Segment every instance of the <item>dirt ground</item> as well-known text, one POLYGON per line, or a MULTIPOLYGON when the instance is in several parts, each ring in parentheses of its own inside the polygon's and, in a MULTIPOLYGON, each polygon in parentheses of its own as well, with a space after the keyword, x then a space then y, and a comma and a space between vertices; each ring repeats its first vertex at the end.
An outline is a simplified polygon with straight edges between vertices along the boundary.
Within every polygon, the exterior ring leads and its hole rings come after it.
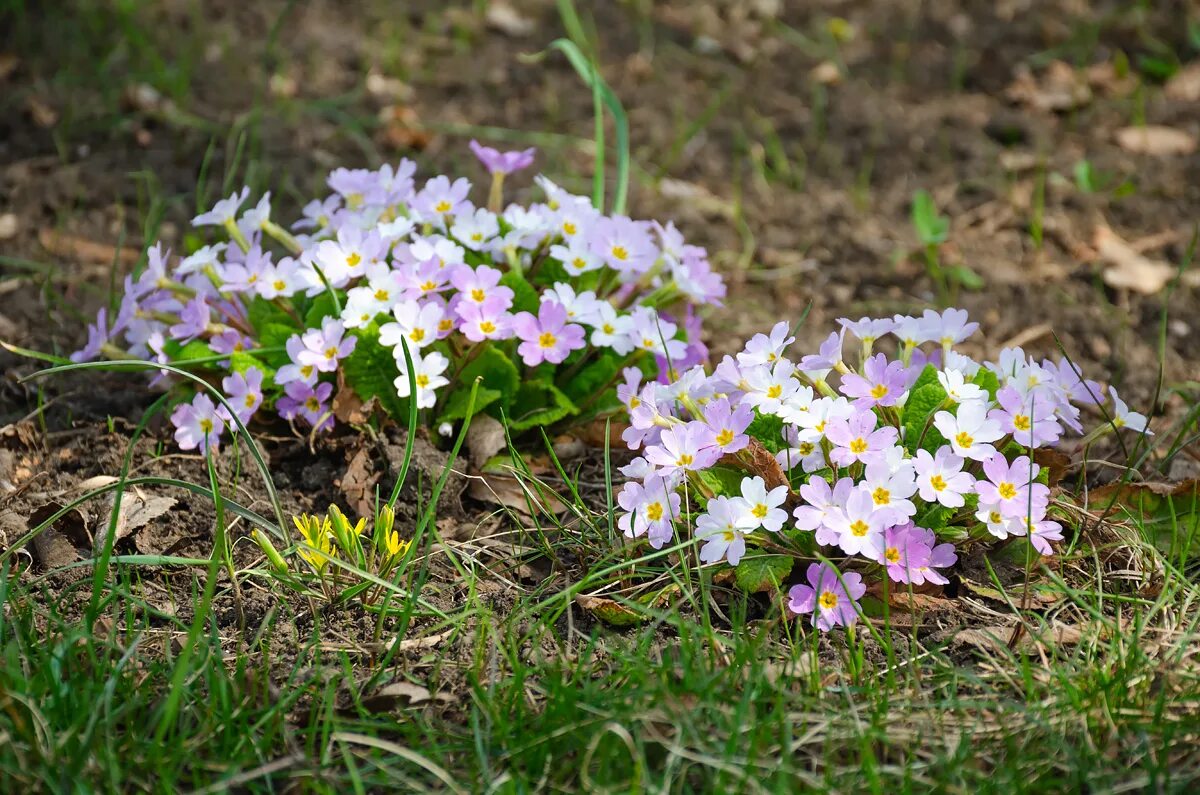
MULTIPOLYGON (((1163 83, 1162 63, 1185 76, 1200 56, 1184 25, 1185 3, 1152 3, 1152 11, 1081 0, 934 0, 922 3, 761 0, 580 3, 598 41, 603 73, 628 110, 633 142, 631 215, 676 221, 690 241, 707 247, 732 284, 728 304, 709 318, 710 343, 718 355, 738 348, 745 337, 813 306, 799 342, 816 343, 840 316, 919 311, 936 300, 909 216, 913 193, 927 189, 952 224, 943 259, 968 266, 985 285, 955 298, 982 323, 981 353, 1015 343, 1036 354, 1055 354, 1058 340, 1089 376, 1117 384, 1131 404, 1173 418, 1187 409, 1184 395, 1157 388, 1160 343, 1166 387, 1200 378, 1200 286, 1187 278, 1176 288, 1146 289, 1147 273, 1185 260, 1200 211, 1200 74, 1163 83), (1142 124, 1168 127, 1183 137, 1182 150, 1131 140, 1122 128, 1142 124), (1112 285, 1132 269, 1134 289, 1112 285)), ((0 34, 0 217, 0 340, 65 353, 82 341, 83 323, 123 274, 135 266, 148 228, 177 246, 196 207, 233 182, 274 189, 286 215, 317 194, 329 169, 414 157, 425 172, 474 172, 466 140, 540 146, 539 168, 556 180, 585 193, 591 164, 592 97, 560 55, 528 59, 563 31, 553 2, 494 4, 279 2, 189 4, 162 0, 131 17, 87 3, 40 4, 0 34)), ((116 474, 137 420, 155 398, 134 375, 86 375, 35 384, 18 382, 37 365, 0 351, 0 509, 26 513, 60 502, 91 477, 116 474)), ((341 485, 361 443, 346 435, 322 441, 314 453, 280 427, 264 427, 262 437, 286 510, 318 509, 346 499, 341 485)), ((198 497, 178 497, 164 514, 121 541, 117 551, 188 556, 207 554, 212 520, 198 497)), ((200 459, 173 453, 161 424, 154 424, 132 458, 136 472, 205 481, 200 459)), ((31 551, 41 569, 86 555, 102 504, 31 551)), ((236 486, 244 505, 264 510, 262 485, 245 460, 236 486)), ((447 517, 475 526, 493 507, 465 498, 447 517)), ((371 452, 370 472, 386 477, 386 450, 371 452)), ((232 477, 235 461, 227 452, 221 470, 232 477)))

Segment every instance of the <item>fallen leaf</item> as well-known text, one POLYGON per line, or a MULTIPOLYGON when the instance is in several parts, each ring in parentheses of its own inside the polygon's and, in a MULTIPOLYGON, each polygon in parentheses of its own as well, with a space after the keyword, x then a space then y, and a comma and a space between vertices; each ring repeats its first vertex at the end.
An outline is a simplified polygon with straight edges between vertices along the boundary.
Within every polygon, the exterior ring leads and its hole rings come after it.
MULTIPOLYGON (((1013 585, 1007 592, 1003 592, 993 587, 977 583, 964 577, 960 577, 960 585, 972 593, 990 600, 1006 604, 1011 603, 1018 604, 1026 596, 1023 584, 1013 585)), ((1028 594, 1028 599, 1034 607, 1049 607, 1062 601, 1063 595, 1061 591, 1055 590, 1049 590, 1043 585, 1031 583, 1028 594)))
POLYGON ((111 245, 90 240, 47 228, 38 231, 38 239, 43 248, 52 255, 66 259, 78 260, 84 263, 110 265, 115 261, 123 266, 133 266, 141 259, 141 251, 127 247, 117 248, 111 245))
POLYGON ((381 476, 375 469, 370 451, 365 446, 359 448, 352 457, 338 485, 346 498, 348 505, 358 516, 367 517, 374 515, 375 497, 375 488, 381 476))
POLYGON ((1197 141, 1194 135, 1181 130, 1160 125, 1146 125, 1120 128, 1114 134, 1117 142, 1120 147, 1132 153, 1159 156, 1170 156, 1191 154, 1197 149, 1197 141))
POLYGON ((1173 75, 1166 83, 1164 87, 1164 94, 1169 99, 1182 102, 1200 102, 1200 61, 1193 61, 1173 75))
POLYGON ((1053 486, 1059 483, 1072 466, 1072 459, 1064 453, 1053 448, 1042 447, 1035 449, 1032 456, 1035 463, 1048 472, 1048 485, 1053 486))
POLYGON ((1010 100, 1041 111, 1056 112, 1067 111, 1085 105, 1092 100, 1092 92, 1087 83, 1070 64, 1057 60, 1051 62, 1038 78, 1026 67, 1020 68, 1014 81, 1006 88, 1005 93, 1010 100))
POLYGON ((49 128, 54 126, 58 120, 58 114, 56 110, 44 101, 36 97, 30 96, 27 100, 26 106, 31 118, 37 126, 44 128, 49 128))
POLYGON ((492 473, 481 472, 470 476, 466 495, 481 502, 501 505, 526 516, 531 516, 531 504, 534 512, 560 514, 566 511, 566 505, 552 493, 541 493, 547 490, 524 485, 517 477, 492 473))
POLYGON ((535 30, 535 22, 519 13, 514 7, 504 0, 489 0, 485 14, 485 21, 488 27, 512 37, 524 37, 529 35, 535 30))
MULTIPOLYGON (((1078 626, 1055 622, 1050 627, 1033 637, 1026 631, 1022 630, 1016 640, 1015 649, 1022 652, 1034 652, 1040 646, 1048 647, 1079 644, 1085 636, 1078 626)), ((976 629, 964 629, 955 634, 954 642, 964 645, 971 645, 986 651, 1005 652, 1019 624, 989 626, 976 629)))
POLYGON ((1148 295, 1160 292, 1176 275, 1177 269, 1166 262, 1152 260, 1139 253, 1107 226, 1099 225, 1093 234, 1093 244, 1099 258, 1107 266, 1102 274, 1104 282, 1113 288, 1133 290, 1148 295))
POLYGON ((432 142, 432 133, 422 125, 416 112, 412 107, 400 105, 390 105, 380 109, 379 118, 381 125, 380 136, 383 143, 394 149, 404 150, 408 149, 423 150, 432 142))
POLYGON ((477 469, 482 469, 487 462, 507 447, 507 439, 504 427, 497 419, 485 414, 480 414, 473 417, 465 441, 471 463, 477 469))
POLYGON ((398 681, 386 685, 375 692, 362 698, 362 706, 371 712, 377 713, 391 711, 399 708, 418 705, 430 701, 432 696, 428 688, 405 681, 398 681))
POLYGON ((416 638, 407 638, 403 639, 397 644, 393 641, 386 646, 389 649, 396 645, 398 652, 431 649, 437 647, 447 638, 454 634, 455 630, 451 629, 434 635, 416 638))
POLYGON ((576 596, 575 601, 578 606, 593 615, 604 623, 616 627, 626 627, 646 622, 652 617, 648 614, 636 611, 629 607, 610 598, 580 594, 576 596))
POLYGON ((834 85, 840 82, 842 78, 841 71, 835 63, 827 60, 820 63, 810 71, 810 77, 816 82, 823 85, 834 85))
POLYGON ((12 213, 0 214, 0 240, 7 240, 16 236, 19 226, 19 222, 17 216, 12 213))
POLYGON ((167 512, 176 505, 177 499, 167 496, 146 496, 136 489, 132 492, 126 491, 122 495, 115 531, 115 539, 121 539, 167 512))

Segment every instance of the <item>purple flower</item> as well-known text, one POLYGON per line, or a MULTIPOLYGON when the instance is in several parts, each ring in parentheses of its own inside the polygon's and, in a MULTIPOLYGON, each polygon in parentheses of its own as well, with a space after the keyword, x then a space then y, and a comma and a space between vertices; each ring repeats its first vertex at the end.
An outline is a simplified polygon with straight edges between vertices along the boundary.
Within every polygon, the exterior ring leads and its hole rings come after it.
POLYGON ((634 221, 627 217, 619 216, 611 218, 603 218, 596 223, 589 236, 589 245, 592 251, 610 267, 622 273, 643 273, 651 268, 659 255, 659 250, 655 244, 648 224, 634 221))
POLYGON ((211 450, 215 451, 219 445, 219 440, 225 426, 225 422, 220 415, 215 404, 207 395, 197 394, 191 403, 179 404, 173 411, 170 419, 176 429, 174 437, 180 448, 184 450, 199 449, 201 453, 207 454, 211 450))
POLYGON ((865 352, 869 352, 874 343, 881 337, 893 331, 896 325, 896 321, 889 318, 874 318, 864 317, 856 321, 852 321, 847 318, 839 318, 838 322, 844 330, 848 331, 861 341, 865 352))
POLYGON ((208 329, 211 317, 211 309, 204 297, 198 295, 189 301, 180 312, 180 322, 169 327, 169 335, 181 344, 186 344, 204 334, 208 329))
POLYGON ((461 302, 482 305, 486 303, 503 310, 512 306, 513 292, 509 287, 498 284, 502 275, 499 270, 486 266, 475 268, 465 265, 452 268, 449 277, 451 283, 458 292, 458 298, 461 302))
POLYGON ((979 326, 977 322, 968 322, 968 313, 964 310, 950 308, 939 314, 933 310, 925 310, 922 317, 926 338, 940 343, 944 350, 955 344, 961 343, 975 333, 979 326))
POLYGON ((414 198, 414 207, 422 216, 432 220, 441 218, 447 215, 456 215, 473 209, 467 198, 471 186, 469 181, 464 178, 457 179, 452 183, 447 176, 439 175, 429 180, 424 187, 414 198))
POLYGON ((721 455, 720 450, 706 445, 709 437, 708 428, 702 422, 695 421, 684 424, 674 425, 662 432, 658 444, 646 447, 645 456, 649 462, 660 468, 664 474, 670 474, 676 470, 693 471, 704 469, 712 465, 721 455))
POLYGON ((557 302, 545 302, 540 305, 537 317, 528 312, 521 312, 514 316, 511 324, 516 336, 522 340, 518 350, 527 366, 537 366, 544 361, 557 364, 565 360, 570 352, 584 347, 585 330, 579 325, 567 323, 567 311, 557 302))
POLYGON ((332 429, 334 424, 333 415, 326 405, 334 387, 328 383, 319 383, 314 387, 299 381, 292 381, 285 385, 285 395, 280 397, 276 403, 277 410, 284 419, 293 420, 299 417, 319 431, 332 429))
POLYGON ((297 353, 296 360, 300 365, 310 365, 320 372, 335 372, 339 361, 350 355, 356 347, 357 338, 353 336, 345 337, 345 328, 341 321, 328 316, 323 320, 321 329, 308 329, 301 338, 304 348, 297 353))
POLYGON ((210 211, 200 214, 192 219, 192 226, 221 225, 233 222, 237 215, 239 209, 249 196, 249 188, 244 186, 240 194, 236 192, 229 197, 218 201, 210 211))
POLYGON ((1041 469, 1026 456, 1017 457, 1010 465, 1002 453, 997 453, 983 462, 983 470, 988 479, 976 481, 975 487, 980 499, 980 504, 997 505, 1005 518, 1023 517, 1027 514, 1031 503, 1038 504, 1048 499, 1049 489, 1045 485, 1033 482, 1041 469))
POLYGON ((880 561, 886 568, 890 579, 895 582, 921 585, 927 582, 945 585, 948 581, 937 569, 953 565, 957 560, 953 545, 948 543, 937 544, 936 535, 931 531, 907 523, 890 528, 885 532, 883 553, 880 561))
POLYGON ((1054 443, 1062 435, 1062 428, 1055 416, 1055 402, 1046 390, 1035 390, 1023 396, 1014 387, 1006 386, 999 390, 996 396, 999 407, 991 410, 988 415, 989 419, 999 423, 1000 428, 1004 433, 1011 434, 1017 443, 1031 448, 1054 443))
POLYGON ((652 547, 659 549, 674 536, 673 519, 678 515, 680 507, 680 496, 662 477, 655 475, 646 479, 645 483, 628 482, 618 496, 618 504, 626 513, 619 518, 618 527, 630 538, 646 535, 652 547))
POLYGON ((709 403, 704 410, 704 420, 708 433, 708 444, 715 447, 723 454, 736 452, 746 447, 749 443, 749 437, 744 433, 755 417, 751 407, 739 402, 736 408, 732 407, 728 398, 720 398, 709 403))
POLYGON ((818 353, 805 355, 800 361, 799 369, 807 373, 822 372, 822 376, 842 362, 844 329, 842 332, 832 332, 820 345, 818 353))
POLYGON ((493 174, 509 174, 526 168, 532 164, 536 152, 536 148, 530 148, 520 151, 501 152, 493 148, 482 145, 473 139, 469 145, 472 151, 488 171, 493 174))
POLYGON ((836 516, 840 508, 846 505, 855 485, 852 478, 842 478, 831 488, 828 482, 820 477, 813 477, 798 490, 806 504, 796 508, 793 514, 798 529, 815 532, 815 537, 818 543, 824 545, 832 545, 838 543, 839 533, 830 525, 837 521, 836 516))
POLYGON ((850 397, 858 398, 855 403, 857 408, 864 410, 879 406, 894 406, 904 394, 906 387, 905 365, 898 361, 889 362, 886 356, 881 353, 866 360, 863 376, 851 372, 842 377, 841 392, 850 397))
POLYGON ((271 253, 263 251, 259 245, 255 244, 245 254, 235 261, 225 264, 221 269, 222 289, 228 292, 256 292, 260 286, 260 282, 272 275, 268 273, 272 265, 271 253))
POLYGON ((859 610, 856 600, 865 595, 866 587, 859 574, 852 572, 845 573, 839 581, 837 570, 824 563, 811 563, 807 570, 808 585, 799 584, 790 588, 788 608, 797 615, 812 614, 811 623, 823 631, 829 631, 835 626, 852 627, 857 621, 859 610))
POLYGON ((69 358, 74 362, 87 362, 98 358, 103 347, 119 329, 115 326, 110 330, 107 321, 107 309, 103 307, 97 313, 96 322, 87 326, 88 339, 84 347, 71 354, 69 358))
MULTIPOLYGON (((222 387, 225 393, 227 402, 232 406, 237 417, 243 425, 248 423, 263 401, 262 388, 263 372, 256 367, 249 367, 244 374, 235 372, 222 380, 222 387)), ((225 420, 229 421, 228 410, 222 405, 219 410, 225 420)))
POLYGON ((861 411, 847 419, 834 418, 827 422, 825 436, 834 446, 829 455, 831 462, 839 466, 848 466, 853 463, 866 460, 873 454, 881 452, 894 445, 898 437, 897 430, 889 425, 876 430, 877 418, 872 411, 861 411))
POLYGON ((486 339, 505 339, 512 336, 511 323, 512 315, 490 302, 481 305, 464 301, 458 304, 456 311, 461 321, 459 327, 464 336, 472 342, 479 342, 486 339))

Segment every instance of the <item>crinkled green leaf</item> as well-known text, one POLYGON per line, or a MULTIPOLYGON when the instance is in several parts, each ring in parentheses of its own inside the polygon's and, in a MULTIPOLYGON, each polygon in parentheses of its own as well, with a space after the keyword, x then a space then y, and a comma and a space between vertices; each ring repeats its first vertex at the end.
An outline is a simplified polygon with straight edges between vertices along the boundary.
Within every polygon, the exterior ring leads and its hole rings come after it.
POLYGON ((516 431, 521 431, 536 427, 550 425, 577 413, 578 409, 568 396, 551 383, 539 380, 522 383, 515 396, 509 415, 509 426, 516 431))
POLYGON ((745 431, 748 435, 762 443, 772 454, 777 453, 787 447, 783 439, 783 419, 776 415, 767 415, 757 414, 745 431))
POLYGON ((463 370, 457 380, 468 390, 476 377, 482 377, 481 389, 491 389, 500 393, 499 399, 506 408, 511 405, 520 385, 520 376, 516 366, 503 351, 489 344, 463 370))
POLYGON ((185 362, 191 360, 210 358, 216 355, 215 351, 206 343, 200 340, 193 340, 181 346, 173 341, 167 341, 163 350, 172 362, 185 362))
POLYGON ((263 298, 257 296, 246 305, 247 319, 252 328, 258 332, 261 339, 261 332, 270 324, 277 324, 291 327, 294 332, 299 330, 294 319, 285 311, 274 303, 263 298))
POLYGON ((718 496, 735 496, 740 495, 742 481, 748 476, 744 471, 725 465, 718 464, 703 470, 699 470, 696 474, 702 483, 718 496))
POLYGON ((933 451, 945 444, 945 439, 932 424, 932 417, 945 401, 947 394, 942 385, 935 383, 927 384, 911 392, 904 407, 903 420, 905 430, 904 447, 913 454, 919 446, 924 449, 933 451))
POLYGON ((377 325, 373 323, 363 328, 352 330, 351 334, 358 338, 355 349, 341 364, 345 382, 364 402, 375 396, 386 412, 397 422, 406 423, 408 415, 408 400, 399 397, 395 383, 399 371, 391 350, 379 344, 379 333, 377 325))
MULTIPOLYGON (((441 422, 450 422, 466 419, 471 389, 471 384, 457 388, 445 401, 439 420, 441 422)), ((486 408, 502 398, 502 393, 498 390, 481 386, 477 391, 472 415, 481 413, 486 408)))
POLYGON ((759 554, 745 556, 734 569, 735 581, 739 588, 750 593, 777 590, 792 571, 795 560, 789 555, 767 555, 759 554))
POLYGON ((261 357, 242 351, 234 351, 230 356, 230 369, 234 372, 244 374, 252 368, 256 368, 262 372, 264 377, 264 386, 269 385, 274 376, 276 370, 272 367, 261 357))
POLYGON ((938 377, 938 370, 933 364, 927 364, 923 369, 914 383, 910 388, 910 395, 923 387, 933 384, 940 384, 938 377))
POLYGON ((319 328, 324 318, 335 315, 335 310, 333 298, 328 291, 324 291, 313 298, 304 316, 306 328, 319 328))
POLYGON ((990 369, 981 367, 974 377, 970 382, 984 389, 988 394, 990 398, 994 400, 1000 386, 997 375, 990 369))
POLYGON ((537 291, 524 277, 521 273, 514 271, 508 271, 500 278, 499 283, 512 289, 514 294, 511 311, 514 313, 522 311, 526 311, 536 314, 540 305, 537 291))
MULTIPOLYGON (((594 360, 569 379, 560 388, 577 404, 590 400, 596 393, 608 387, 618 376, 624 358, 612 351, 606 349, 594 360)), ((611 392, 615 397, 615 388, 611 392)), ((592 405, 597 405, 600 401, 592 405)))

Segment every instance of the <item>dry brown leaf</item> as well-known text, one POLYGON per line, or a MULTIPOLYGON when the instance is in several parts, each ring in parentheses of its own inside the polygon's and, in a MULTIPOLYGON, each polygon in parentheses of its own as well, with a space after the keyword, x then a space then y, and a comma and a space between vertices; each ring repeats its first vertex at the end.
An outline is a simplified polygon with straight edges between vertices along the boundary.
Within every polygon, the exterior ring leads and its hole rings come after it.
POLYGON ((37 126, 44 128, 49 128, 54 126, 58 120, 58 113, 54 108, 44 101, 31 95, 27 100, 26 106, 31 118, 37 126))
POLYGON ((1036 77, 1026 68, 1021 69, 1014 80, 1004 92, 1010 100, 1038 110, 1059 112, 1073 109, 1089 103, 1092 98, 1092 92, 1087 83, 1072 66, 1062 61, 1057 60, 1050 63, 1042 74, 1036 77))
POLYGON ((365 447, 360 447, 352 457, 339 483, 339 487, 344 495, 351 510, 361 517, 368 517, 374 515, 375 497, 375 487, 382 475, 375 471, 370 451, 365 447))
POLYGON ((382 125, 379 135, 383 143, 394 149, 405 150, 409 149, 422 150, 429 146, 432 140, 432 133, 422 125, 416 112, 412 107, 400 105, 390 105, 380 109, 379 118, 382 125))
POLYGON ((127 247, 117 248, 111 245, 90 240, 48 228, 44 228, 38 231, 38 242, 52 255, 85 263, 109 265, 115 261, 123 266, 133 266, 140 260, 141 254, 138 250, 127 247))
MULTIPOLYGON (((441 633, 423 637, 402 639, 398 644, 397 651, 402 652, 406 651, 431 649, 437 647, 447 638, 454 634, 455 630, 451 629, 441 633)), ((394 640, 386 646, 390 649, 397 645, 394 640)))
POLYGON ((1131 153, 1158 156, 1170 156, 1191 154, 1197 149, 1196 137, 1185 131, 1161 125, 1146 125, 1120 128, 1114 134, 1117 142, 1120 147, 1131 153))
POLYGON ((400 708, 422 704, 431 700, 432 696, 428 688, 405 681, 401 681, 388 684, 362 699, 362 705, 369 711, 375 713, 387 712, 400 708))
POLYGON ((1165 262, 1151 260, 1139 253, 1107 226, 1099 225, 1094 232, 1093 244, 1101 261, 1106 265, 1102 275, 1106 284, 1117 289, 1127 289, 1149 295, 1160 292, 1175 276, 1177 269, 1165 262))
MULTIPOLYGON (((1031 637, 1027 631, 1021 630, 1015 644, 1015 650, 1023 652, 1035 652, 1040 645, 1048 647, 1079 644, 1085 636, 1078 626, 1055 622, 1052 626, 1035 637, 1031 637)), ((1003 652, 1008 649, 1008 645, 1019 625, 988 626, 976 629, 963 629, 954 636, 954 642, 965 645, 971 645, 986 651, 1003 652)))
POLYGON ((1094 506, 1105 506, 1111 502, 1127 504, 1135 504, 1140 492, 1160 497, 1168 496, 1173 497, 1191 496, 1200 492, 1200 479, 1194 478, 1177 482, 1113 483, 1088 491, 1088 502, 1094 506))
POLYGON ((176 505, 177 499, 167 496, 147 496, 137 490, 123 493, 116 528, 115 539, 122 539, 135 530, 143 527, 164 514, 176 505))
POLYGON ((519 13, 513 6, 504 0, 491 0, 487 5, 487 9, 485 13, 485 21, 488 27, 509 36, 516 37, 524 37, 530 35, 534 30, 537 23, 519 13))
POLYGON ((1180 102, 1200 102, 1200 61, 1194 61, 1174 74, 1164 85, 1164 94, 1169 99, 1180 102))
POLYGON ((556 514, 566 511, 566 505, 552 493, 541 494, 545 489, 538 490, 531 486, 527 489, 516 477, 491 473, 481 473, 470 476, 467 496, 482 502, 501 505, 529 517, 531 503, 535 511, 556 514))
POLYGON ((489 460, 507 447, 507 439, 504 427, 497 419, 485 414, 481 414, 473 417, 467 432, 466 444, 472 466, 481 470, 489 460))

